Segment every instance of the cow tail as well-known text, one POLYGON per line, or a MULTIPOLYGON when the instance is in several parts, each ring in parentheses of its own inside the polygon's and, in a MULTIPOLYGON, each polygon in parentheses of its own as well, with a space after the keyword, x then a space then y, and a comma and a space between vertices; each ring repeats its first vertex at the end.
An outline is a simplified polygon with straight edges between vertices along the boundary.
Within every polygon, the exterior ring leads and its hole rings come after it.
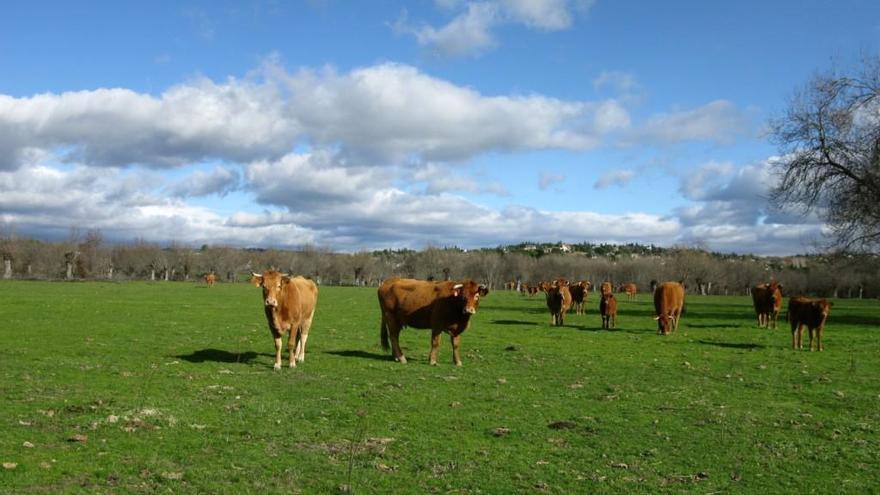
POLYGON ((380 325, 380 339, 381 345, 384 350, 389 350, 389 341, 388 328, 384 313, 383 313, 381 318, 380 325))

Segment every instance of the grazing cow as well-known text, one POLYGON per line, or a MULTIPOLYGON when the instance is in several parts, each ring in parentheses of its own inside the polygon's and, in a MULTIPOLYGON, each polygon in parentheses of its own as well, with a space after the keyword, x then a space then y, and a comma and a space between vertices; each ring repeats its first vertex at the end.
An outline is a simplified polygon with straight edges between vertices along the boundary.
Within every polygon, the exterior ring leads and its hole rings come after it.
POLYGON ((816 347, 819 351, 823 351, 822 336, 824 332, 824 326, 833 304, 825 299, 813 299, 805 297, 796 297, 789 300, 787 318, 791 325, 793 349, 803 349, 803 325, 807 326, 809 333, 809 348, 811 352, 814 350, 813 341, 816 340, 816 347))
POLYGON ((402 363, 407 363, 399 344, 399 336, 402 329, 407 326, 424 329, 432 329, 429 361, 431 365, 436 365, 441 333, 446 332, 450 335, 453 351, 453 360, 456 366, 462 366, 459 350, 461 335, 468 327, 470 319, 477 311, 481 296, 487 295, 489 291, 486 287, 471 280, 459 282, 448 281, 442 282, 432 282, 394 277, 385 280, 378 290, 378 296, 381 313, 380 334, 381 345, 386 351, 389 347, 389 335, 394 359, 402 363))
POLYGON ((654 293, 654 302, 656 315, 654 319, 658 321, 658 333, 667 335, 677 329, 684 304, 684 289, 683 285, 677 282, 664 282, 657 287, 654 293))
POLYGON ((751 289, 754 308, 756 312, 758 320, 758 324, 760 328, 776 328, 777 319, 782 303, 782 285, 774 281, 769 283, 758 284, 751 289))
POLYGON ((206 274, 204 278, 205 282, 209 288, 213 286, 216 280, 216 275, 212 272, 210 272, 206 274))
POLYGON ((585 304, 587 299, 589 288, 588 282, 583 281, 570 286, 569 290, 571 297, 571 301, 577 315, 584 314, 585 310, 585 304))
POLYGON ((628 283, 620 286, 619 291, 621 293, 625 293, 628 300, 635 300, 637 292, 637 287, 635 283, 628 283))
POLYGON ((600 289, 600 295, 603 295, 607 293, 612 293, 613 291, 612 285, 610 281, 605 281, 601 284, 600 289))
POLYGON ((262 274, 254 273, 251 282, 256 286, 262 288, 265 313, 275 346, 275 355, 274 370, 281 370, 281 357, 282 337, 285 332, 289 333, 288 338, 289 368, 296 367, 296 361, 304 362, 306 345, 316 306, 318 290, 314 282, 299 276, 293 277, 270 269, 262 274))
POLYGON ((611 293, 607 293, 602 296, 600 301, 599 310, 602 320, 602 328, 605 329, 615 328, 617 309, 617 302, 615 296, 611 293))

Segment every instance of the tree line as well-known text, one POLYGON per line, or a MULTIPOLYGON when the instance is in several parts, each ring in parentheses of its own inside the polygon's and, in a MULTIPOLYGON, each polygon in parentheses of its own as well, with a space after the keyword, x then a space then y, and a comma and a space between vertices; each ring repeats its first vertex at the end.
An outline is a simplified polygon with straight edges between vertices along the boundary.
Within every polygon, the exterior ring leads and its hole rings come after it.
POLYGON ((776 280, 784 285, 786 294, 803 294, 826 297, 873 298, 880 296, 880 257, 873 255, 810 255, 790 257, 735 256, 712 253, 698 247, 685 247, 612 250, 604 256, 577 251, 563 253, 549 249, 538 257, 531 251, 508 247, 474 250, 432 247, 421 250, 391 250, 345 253, 314 247, 293 250, 271 249, 250 249, 205 245, 198 248, 174 243, 162 245, 138 239, 126 244, 109 244, 104 241, 99 231, 92 230, 62 242, 47 242, 6 234, 0 236, 0 256, 3 262, 2 275, 4 279, 198 281, 212 271, 220 282, 240 282, 249 280, 251 273, 271 269, 306 276, 326 285, 376 286, 389 276, 442 280, 476 279, 493 290, 562 278, 574 281, 586 280, 596 284, 608 280, 616 286, 631 282, 637 284, 641 293, 648 292, 652 281, 676 280, 684 283, 689 293, 708 295, 745 295, 754 284, 776 280))

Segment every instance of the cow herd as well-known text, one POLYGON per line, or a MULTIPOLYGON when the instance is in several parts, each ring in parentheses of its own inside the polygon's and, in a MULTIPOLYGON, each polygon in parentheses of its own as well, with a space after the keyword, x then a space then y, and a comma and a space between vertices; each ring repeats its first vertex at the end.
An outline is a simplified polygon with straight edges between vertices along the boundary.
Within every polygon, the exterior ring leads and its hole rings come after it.
MULTIPOLYGON (((380 342, 384 350, 390 350, 396 362, 407 363, 399 342, 400 331, 407 326, 431 330, 430 365, 436 365, 441 335, 448 332, 451 341, 454 365, 461 366, 460 348, 461 336, 479 307, 480 299, 488 294, 488 287, 468 279, 461 281, 430 281, 392 277, 384 281, 378 289, 378 299, 380 310, 380 342)), ((251 282, 262 289, 265 316, 275 344, 274 370, 280 370, 283 334, 288 334, 289 368, 304 360, 306 344, 316 307, 318 291, 314 281, 298 276, 294 277, 272 270, 254 274, 251 282)), ((519 290, 524 294, 533 295, 543 291, 553 326, 562 326, 567 312, 574 307, 575 314, 583 314, 591 284, 586 281, 571 283, 561 278, 554 281, 537 284, 505 284, 505 288, 519 290)), ((799 296, 790 298, 786 319, 791 323, 792 349, 803 349, 803 327, 808 329, 810 350, 823 350, 822 335, 832 302, 799 296)), ((659 334, 668 335, 677 329, 684 309, 685 289, 682 283, 673 281, 658 283, 652 281, 654 308, 659 334)), ((751 291, 759 328, 774 328, 782 305, 782 285, 774 281, 754 286, 751 291)), ((615 329, 618 305, 610 282, 606 281, 600 285, 599 311, 603 329, 615 329)), ((632 301, 637 293, 637 284, 627 283, 617 288, 632 301)), ((212 276, 206 283, 212 285, 214 281, 212 276)))

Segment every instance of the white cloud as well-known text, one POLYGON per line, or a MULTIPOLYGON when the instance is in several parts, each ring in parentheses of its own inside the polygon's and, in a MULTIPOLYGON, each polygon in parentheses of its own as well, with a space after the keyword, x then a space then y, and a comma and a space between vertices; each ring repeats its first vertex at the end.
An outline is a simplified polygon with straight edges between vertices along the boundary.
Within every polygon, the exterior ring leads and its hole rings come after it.
POLYGON ((492 30, 503 24, 520 24, 530 29, 545 31, 556 31, 569 29, 573 25, 575 13, 586 14, 593 5, 593 1, 549 0, 503 0, 468 2, 444 0, 436 2, 441 9, 448 11, 464 9, 447 24, 440 27, 425 25, 417 27, 410 25, 406 12, 392 27, 396 32, 414 35, 419 44, 437 55, 453 57, 464 56, 478 56, 495 48, 499 44, 493 35, 492 30))
POLYGON ((528 27, 544 30, 561 30, 568 29, 573 24, 573 18, 568 1, 564 0, 503 0, 499 3, 513 20, 524 24, 528 27))
POLYGON ((62 150, 64 160, 102 166, 123 166, 136 163, 156 167, 178 166, 212 157, 246 160, 265 155, 279 155, 288 148, 298 133, 297 124, 284 114, 284 105, 279 105, 280 96, 271 85, 231 79, 224 85, 201 79, 168 90, 158 98, 124 89, 103 89, 55 94, 42 94, 27 98, 15 98, 0 94, 0 164, 0 169, 13 168, 21 164, 27 149, 62 150))
POLYGON ((539 189, 543 191, 547 189, 552 185, 560 183, 565 180, 565 176, 560 174, 545 171, 540 174, 538 185, 539 189))
POLYGON ((167 188, 169 195, 177 197, 195 197, 204 196, 215 194, 223 196, 237 189, 240 185, 240 173, 235 169, 220 167, 215 167, 212 171, 208 172, 197 170, 187 177, 171 185, 167 188))
POLYGON ((414 155, 427 160, 455 160, 468 158, 487 151, 555 148, 581 150, 597 146, 601 141, 603 129, 619 127, 623 118, 621 110, 606 102, 593 103, 560 100, 539 95, 521 96, 485 96, 472 89, 454 85, 446 81, 428 76, 409 66, 387 63, 353 71, 343 76, 329 69, 320 72, 302 71, 288 78, 287 84, 296 102, 293 112, 314 141, 322 145, 341 146, 345 151, 385 162, 398 162, 414 155))
POLYGON ((510 196, 509 191, 500 183, 482 180, 475 177, 467 177, 453 173, 448 165, 430 163, 415 170, 409 178, 411 181, 426 183, 425 193, 436 194, 447 192, 489 193, 501 196, 510 196))
POLYGON ((720 144, 729 144, 749 129, 750 124, 748 115, 731 102, 724 100, 717 100, 691 110, 683 110, 655 115, 650 118, 644 126, 633 132, 629 139, 632 143, 670 143, 693 140, 701 140, 710 141, 720 144))
POLYGON ((635 177, 636 172, 632 170, 616 170, 607 173, 598 179, 593 185, 594 189, 602 190, 612 186, 624 187, 635 177))

